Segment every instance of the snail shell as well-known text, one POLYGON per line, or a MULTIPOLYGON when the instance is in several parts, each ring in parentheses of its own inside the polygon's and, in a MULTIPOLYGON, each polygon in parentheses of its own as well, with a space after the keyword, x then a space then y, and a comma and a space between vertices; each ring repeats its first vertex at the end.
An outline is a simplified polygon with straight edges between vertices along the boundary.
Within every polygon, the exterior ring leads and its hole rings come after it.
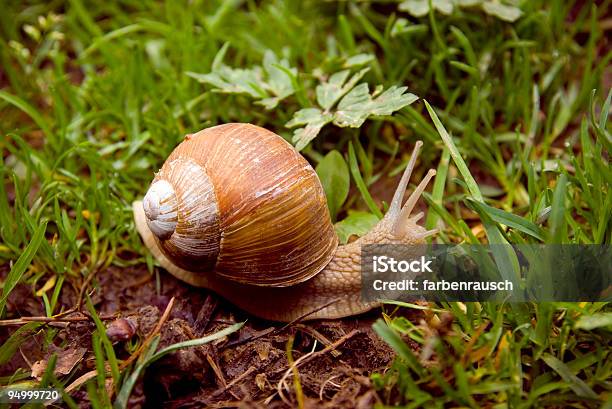
POLYGON ((292 146, 279 136, 258 126, 232 123, 208 128, 187 137, 171 154, 155 177, 143 201, 147 224, 163 254, 175 264, 195 276, 213 274, 244 284, 280 287, 289 286, 308 280, 324 268, 331 260, 338 243, 327 208, 325 193, 313 168, 292 146))

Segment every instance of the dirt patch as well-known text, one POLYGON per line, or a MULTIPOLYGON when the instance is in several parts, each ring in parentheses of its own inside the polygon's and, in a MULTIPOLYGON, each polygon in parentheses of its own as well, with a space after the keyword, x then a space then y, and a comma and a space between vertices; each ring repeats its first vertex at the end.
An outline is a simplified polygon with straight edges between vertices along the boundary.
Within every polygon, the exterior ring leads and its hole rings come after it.
MULTIPOLYGON (((386 370, 393 357, 393 351, 370 329, 374 320, 380 317, 380 311, 346 319, 300 323, 289 326, 253 318, 207 290, 195 288, 181 282, 162 270, 151 276, 142 265, 123 269, 113 268, 98 272, 92 297, 97 313, 106 318, 107 332, 114 344, 118 359, 128 359, 138 338, 143 339, 153 330, 171 298, 176 297, 171 314, 160 330, 160 348, 213 333, 237 322, 247 321, 240 331, 211 344, 179 350, 152 364, 133 390, 130 400, 130 407, 168 407, 172 408, 207 407, 292 407, 297 405, 294 384, 294 373, 288 370, 287 343, 293 340, 292 357, 294 361, 304 357, 304 362, 298 369, 305 407, 370 407, 379 399, 370 382, 370 374, 386 370), (332 352, 316 353, 334 342, 341 342, 332 352)), ((53 351, 72 359, 76 355, 69 350, 76 346, 87 349, 85 353, 64 366, 74 365, 70 377, 71 381, 96 367, 90 339, 96 325, 89 321, 52 324, 57 333, 49 345, 42 332, 31 333, 9 363, 0 368, 0 376, 11 376, 18 368, 28 374, 36 361, 45 362, 53 351)), ((40 301, 28 286, 19 285, 9 298, 7 318, 42 315, 44 310, 40 301)), ((61 300, 66 310, 74 305, 78 293, 67 288, 61 300)), ((86 388, 82 387, 73 395, 82 406, 88 405, 86 388)), ((0 327, 0 342, 4 342, 16 328, 0 327)))

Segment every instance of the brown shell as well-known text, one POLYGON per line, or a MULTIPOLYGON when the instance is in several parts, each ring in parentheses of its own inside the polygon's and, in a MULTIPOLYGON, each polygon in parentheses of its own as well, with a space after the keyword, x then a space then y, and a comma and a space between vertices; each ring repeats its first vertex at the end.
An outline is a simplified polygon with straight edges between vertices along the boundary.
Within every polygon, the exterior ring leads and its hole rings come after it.
MULTIPOLYGON (((202 240, 208 255, 187 257, 171 245, 160 240, 160 245, 167 256, 180 266, 193 271, 210 271, 234 281, 265 286, 287 286, 304 281, 318 273, 332 259, 338 241, 328 213, 325 194, 313 168, 292 146, 279 136, 263 128, 248 124, 226 124, 205 129, 186 138, 170 155, 156 179, 171 177, 179 202, 178 221, 175 233, 189 240, 193 239, 202 240), (192 170, 186 175, 174 175, 177 166, 187 163, 191 169, 195 163, 205 174, 196 178, 197 171, 192 170), (190 200, 210 183, 214 190, 214 203, 211 195, 205 194, 205 201, 190 200), (215 214, 205 215, 206 224, 194 220, 193 214, 200 212, 199 204, 215 214), (186 200, 190 205, 179 204, 186 200)), ((195 254, 202 249, 196 245, 193 249, 195 254)))

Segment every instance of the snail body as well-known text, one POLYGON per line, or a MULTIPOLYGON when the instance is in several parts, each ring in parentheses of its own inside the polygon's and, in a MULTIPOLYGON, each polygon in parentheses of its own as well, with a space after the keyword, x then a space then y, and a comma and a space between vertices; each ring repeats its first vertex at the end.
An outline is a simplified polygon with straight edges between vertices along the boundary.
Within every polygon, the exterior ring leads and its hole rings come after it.
POLYGON ((421 215, 410 218, 410 213, 428 182, 436 172, 431 169, 402 208, 401 202, 421 143, 417 144, 385 217, 368 233, 354 242, 340 246, 329 215, 324 191, 314 169, 292 146, 279 136, 265 129, 249 124, 226 124, 209 128, 188 136, 174 150, 156 175, 143 201, 134 202, 133 208, 136 226, 144 242, 161 266, 180 279, 190 284, 211 289, 252 314, 271 320, 290 321, 313 311, 306 319, 343 317, 367 311, 377 304, 361 302, 360 254, 362 245, 380 243, 420 244, 433 233, 416 224, 421 215))

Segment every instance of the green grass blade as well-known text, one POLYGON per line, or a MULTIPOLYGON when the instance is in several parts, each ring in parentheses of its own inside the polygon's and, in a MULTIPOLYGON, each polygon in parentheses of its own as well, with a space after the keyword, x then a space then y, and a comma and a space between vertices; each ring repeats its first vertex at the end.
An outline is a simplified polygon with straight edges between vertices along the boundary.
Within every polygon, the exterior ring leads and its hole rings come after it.
POLYGON ((113 409, 123 409, 127 408, 130 395, 133 388, 150 359, 154 355, 160 340, 160 336, 156 335, 152 340, 137 362, 137 365, 130 375, 123 384, 113 405, 113 409))
POLYGON ((148 362, 149 364, 161 358, 165 355, 169 353, 173 352, 179 349, 190 347, 203 345, 216 340, 222 338, 239 330, 244 324, 244 322, 240 322, 232 325, 222 330, 216 332, 210 335, 200 338, 177 343, 169 346, 165 348, 154 354, 148 362))
POLYGON ((40 224, 34 233, 30 242, 11 269, 4 283, 0 300, 0 317, 2 316, 8 297, 10 293, 18 283, 25 271, 32 261, 41 244, 44 239, 44 235, 47 227, 47 222, 40 224))
POLYGON ((408 366, 414 370, 420 376, 422 375, 423 369, 416 356, 408 346, 402 339, 397 332, 392 329, 382 320, 378 319, 373 325, 374 331, 397 352, 400 357, 404 359, 408 366))
POLYGON ((95 323, 99 338, 102 346, 103 346, 106 357, 111 370, 111 374, 115 385, 119 385, 120 376, 119 367, 115 353, 112 344, 106 334, 106 328, 98 316, 89 296, 86 297, 86 305, 89 312, 95 323))
POLYGON ((151 344, 149 348, 143 357, 143 359, 128 378, 122 387, 113 406, 115 408, 126 408, 133 387, 142 372, 147 366, 166 355, 179 349, 184 348, 203 345, 224 337, 239 330, 244 324, 244 322, 237 323, 210 335, 200 338, 177 343, 169 346, 157 352, 155 352, 159 338, 156 338, 157 342, 151 344))
POLYGON ((371 212, 380 219, 384 216, 378 207, 377 207, 366 186, 362 178, 359 168, 354 148, 351 141, 349 142, 349 167, 355 183, 363 198, 371 212))
MULTIPOLYGON (((443 197, 448 173, 450 158, 450 151, 446 148, 442 151, 442 156, 438 165, 430 199, 438 206, 442 206, 443 197)), ((433 229, 436 225, 439 215, 433 209, 429 209, 427 215, 425 226, 427 230, 433 229)))
POLYGON ((543 229, 535 224, 521 217, 497 208, 492 207, 486 204, 478 202, 469 198, 467 200, 467 204, 480 214, 486 213, 493 221, 511 227, 542 241, 545 241, 545 233, 543 229))
POLYGON ((589 315, 583 315, 577 320, 575 324, 575 328, 580 329, 587 330, 591 330, 599 328, 606 328, 612 333, 612 312, 602 312, 589 315))
POLYGON ((549 354, 544 354, 542 357, 545 363, 561 376, 561 377, 576 394, 581 397, 591 399, 599 399, 598 395, 581 379, 574 375, 569 367, 557 358, 549 354))
POLYGON ((44 118, 34 107, 27 102, 20 98, 14 95, 8 93, 4 91, 0 90, 0 98, 13 105, 31 117, 34 121, 40 128, 45 134, 48 138, 52 139, 53 137, 50 126, 44 118))
POLYGON ((9 361, 24 341, 24 340, 29 333, 37 328, 41 325, 40 323, 30 322, 20 327, 15 331, 11 335, 0 347, 0 365, 3 365, 9 361))
POLYGON ((453 160, 465 182, 471 195, 477 200, 481 202, 485 202, 476 182, 473 177, 452 139, 440 121, 434 110, 426 100, 423 100, 427 110, 440 136, 448 149, 453 160))
POLYGON ((567 175, 563 172, 557 180, 557 181, 553 195, 549 220, 550 231, 549 232, 549 238, 552 243, 561 243, 566 241, 567 237, 566 227, 567 225, 565 218, 567 209, 565 204, 567 188, 567 175))

